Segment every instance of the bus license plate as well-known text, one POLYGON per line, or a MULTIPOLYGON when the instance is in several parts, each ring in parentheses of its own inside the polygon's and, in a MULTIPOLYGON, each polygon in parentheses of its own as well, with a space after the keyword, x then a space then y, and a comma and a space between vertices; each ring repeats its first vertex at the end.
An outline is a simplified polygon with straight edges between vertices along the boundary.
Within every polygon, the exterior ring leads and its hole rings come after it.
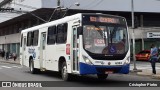
POLYGON ((112 71, 105 71, 105 74, 112 74, 114 72, 112 71))

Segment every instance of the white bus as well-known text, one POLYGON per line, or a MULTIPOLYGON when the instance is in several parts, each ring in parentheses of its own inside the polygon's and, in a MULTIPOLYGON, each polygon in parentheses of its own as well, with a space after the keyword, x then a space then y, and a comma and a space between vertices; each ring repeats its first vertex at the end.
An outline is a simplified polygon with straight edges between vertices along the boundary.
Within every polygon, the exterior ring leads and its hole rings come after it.
POLYGON ((60 72, 63 80, 68 80, 71 78, 71 74, 83 75, 92 74, 97 74, 98 79, 106 79, 109 74, 114 73, 129 74, 130 58, 130 45, 128 33, 128 28, 126 22, 126 18, 112 15, 102 14, 79 13, 74 15, 65 17, 61 19, 50 22, 40 25, 23 30, 22 30, 21 34, 20 63, 25 66, 29 67, 31 73, 36 73, 39 71, 45 71, 47 70, 60 72))

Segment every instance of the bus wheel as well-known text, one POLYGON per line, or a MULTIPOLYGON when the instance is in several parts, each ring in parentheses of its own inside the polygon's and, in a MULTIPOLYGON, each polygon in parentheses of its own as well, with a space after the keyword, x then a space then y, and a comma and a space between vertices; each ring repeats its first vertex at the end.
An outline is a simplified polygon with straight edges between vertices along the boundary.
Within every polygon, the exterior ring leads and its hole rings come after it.
POLYGON ((35 68, 34 67, 34 63, 32 59, 31 59, 29 63, 30 72, 33 74, 35 74, 39 72, 39 70, 35 68))
POLYGON ((103 80, 105 80, 108 76, 108 74, 97 74, 98 79, 103 80))
POLYGON ((70 80, 70 76, 67 71, 67 67, 66 62, 63 62, 62 65, 61 71, 62 79, 65 81, 69 81, 70 80))

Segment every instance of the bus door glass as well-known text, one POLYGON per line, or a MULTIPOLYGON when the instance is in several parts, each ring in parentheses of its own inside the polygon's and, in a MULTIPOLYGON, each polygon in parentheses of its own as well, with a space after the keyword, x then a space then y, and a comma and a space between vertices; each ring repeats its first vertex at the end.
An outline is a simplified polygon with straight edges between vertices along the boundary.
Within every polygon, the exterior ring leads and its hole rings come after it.
POLYGON ((73 62, 72 60, 73 64, 72 67, 73 71, 78 71, 79 67, 78 69, 79 65, 78 55, 78 51, 79 49, 78 48, 79 44, 78 46, 77 32, 77 27, 79 26, 75 26, 71 27, 73 28, 72 41, 73 39, 72 43, 73 41, 72 46, 73 49, 72 54, 72 58, 73 62))
POLYGON ((45 55, 46 41, 46 32, 42 32, 41 35, 41 36, 40 40, 41 38, 40 42, 41 40, 40 44, 40 67, 41 69, 45 67, 44 66, 45 62, 44 63, 45 59, 45 55))

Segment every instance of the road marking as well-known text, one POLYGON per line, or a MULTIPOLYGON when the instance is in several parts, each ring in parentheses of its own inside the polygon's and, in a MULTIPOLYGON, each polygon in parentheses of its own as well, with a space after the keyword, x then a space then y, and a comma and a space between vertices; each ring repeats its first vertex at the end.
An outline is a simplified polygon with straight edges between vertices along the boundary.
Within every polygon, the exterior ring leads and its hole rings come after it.
POLYGON ((1 67, 6 68, 13 68, 11 67, 5 66, 1 66, 1 67))
POLYGON ((21 68, 23 67, 15 66, 11 66, 17 68, 21 68))

